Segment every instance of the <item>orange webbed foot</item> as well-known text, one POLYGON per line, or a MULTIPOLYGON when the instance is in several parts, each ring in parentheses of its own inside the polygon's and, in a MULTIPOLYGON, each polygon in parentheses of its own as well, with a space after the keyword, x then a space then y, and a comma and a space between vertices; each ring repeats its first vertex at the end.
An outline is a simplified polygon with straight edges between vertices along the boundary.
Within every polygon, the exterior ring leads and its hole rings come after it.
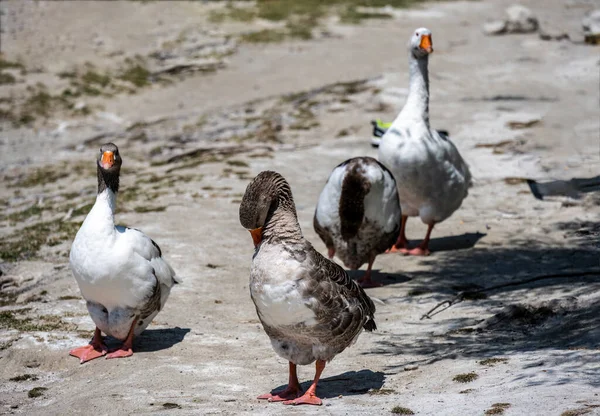
POLYGON ((284 390, 277 392, 268 393, 257 397, 257 399, 263 400, 267 400, 271 402, 289 401, 298 398, 302 396, 303 392, 299 386, 288 386, 284 390))
POLYGON ((107 354, 108 350, 104 344, 100 344, 96 346, 90 344, 85 346, 76 348, 70 351, 69 354, 80 359, 81 364, 103 356, 107 354))
POLYGON ((283 404, 286 405, 303 405, 301 404, 315 405, 319 406, 322 405, 322 400, 315 395, 307 392, 303 395, 302 396, 292 400, 284 401, 283 404))
POLYGON ((429 256, 431 253, 429 249, 428 248, 416 247, 416 248, 409 250, 407 250, 407 254, 411 256, 429 256))
POLYGON ((106 359, 121 358, 123 358, 128 357, 133 355, 133 352, 131 348, 129 348, 122 346, 124 347, 119 348, 115 350, 111 350, 111 352, 110 353, 106 355, 106 359))

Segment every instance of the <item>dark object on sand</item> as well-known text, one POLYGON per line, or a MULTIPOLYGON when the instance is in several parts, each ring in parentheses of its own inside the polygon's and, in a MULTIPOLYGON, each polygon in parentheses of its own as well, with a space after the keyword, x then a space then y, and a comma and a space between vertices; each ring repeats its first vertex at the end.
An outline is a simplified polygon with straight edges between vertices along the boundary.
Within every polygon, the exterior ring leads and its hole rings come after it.
POLYGON ((566 196, 577 199, 581 197, 581 194, 596 191, 600 191, 600 175, 593 178, 576 178, 566 181, 560 180, 542 183, 529 179, 527 181, 531 191, 536 198, 542 200, 548 196, 566 196))

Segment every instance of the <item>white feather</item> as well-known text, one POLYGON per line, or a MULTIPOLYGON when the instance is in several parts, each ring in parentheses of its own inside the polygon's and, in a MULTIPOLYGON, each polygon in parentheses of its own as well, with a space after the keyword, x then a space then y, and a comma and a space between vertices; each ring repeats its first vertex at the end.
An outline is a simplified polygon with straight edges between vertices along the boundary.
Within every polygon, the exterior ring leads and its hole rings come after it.
MULTIPOLYGON (((428 104, 429 98, 426 61, 418 60, 410 53, 410 88, 406 105, 382 138, 378 153, 379 161, 389 168, 396 179, 403 215, 412 216, 419 216, 424 223, 429 224, 443 221, 459 208, 471 185, 471 175, 467 165, 454 145, 448 138, 440 136, 438 132, 430 128, 429 123, 428 104)), ((430 33, 426 28, 419 28, 411 39, 418 44, 421 35, 430 33)))
POLYGON ((250 285, 251 295, 261 319, 265 324, 275 327, 303 324, 309 326, 316 324, 316 316, 309 306, 312 300, 303 298, 301 294, 301 281, 297 279, 302 273, 301 264, 291 258, 287 252, 278 250, 276 246, 268 245, 263 245, 253 262, 251 275, 255 276, 250 285), (277 269, 277 273, 272 272, 277 269))
MULTIPOLYGON (((149 237, 137 230, 114 226, 113 215, 116 195, 108 189, 97 197, 96 202, 78 232, 72 245, 70 255, 70 263, 73 274, 80 288, 83 297, 89 302, 103 306, 106 311, 96 306, 88 307, 92 319, 103 332, 123 339, 123 333, 127 334, 132 320, 123 310, 138 310, 143 307, 153 292, 157 282, 161 285, 161 309, 166 301, 174 283, 175 273, 161 256, 149 237)), ((151 316, 144 324, 136 328, 136 334, 141 332, 151 322, 151 316)))

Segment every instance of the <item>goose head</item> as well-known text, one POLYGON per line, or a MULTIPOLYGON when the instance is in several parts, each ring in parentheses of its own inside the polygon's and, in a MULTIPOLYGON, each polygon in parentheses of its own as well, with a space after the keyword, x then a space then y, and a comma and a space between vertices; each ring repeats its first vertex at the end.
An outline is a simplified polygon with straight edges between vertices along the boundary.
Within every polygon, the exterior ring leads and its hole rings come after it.
POLYGON ((250 231, 255 246, 258 246, 262 240, 263 234, 263 228, 268 222, 271 216, 279 206, 283 208, 291 206, 293 211, 293 201, 290 187, 286 180, 279 173, 271 171, 263 171, 252 180, 249 184, 242 199, 239 210, 240 223, 245 228, 250 231))
POLYGON ((414 57, 418 59, 423 58, 427 56, 433 52, 431 32, 428 28, 418 28, 413 34, 410 39, 409 44, 409 48, 414 57))
POLYGON ((108 143, 101 146, 97 160, 98 182, 98 193, 100 193, 107 188, 111 189, 115 193, 118 191, 120 170, 122 163, 118 148, 114 143, 108 143))

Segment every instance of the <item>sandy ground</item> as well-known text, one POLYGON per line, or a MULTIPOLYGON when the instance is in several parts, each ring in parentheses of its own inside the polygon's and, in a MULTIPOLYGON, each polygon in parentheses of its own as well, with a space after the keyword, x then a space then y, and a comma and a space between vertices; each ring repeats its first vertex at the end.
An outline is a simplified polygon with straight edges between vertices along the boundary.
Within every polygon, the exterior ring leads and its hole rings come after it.
MULTIPOLYGON (((504 407, 504 415, 600 414, 599 314, 600 310, 600 197, 592 194, 577 200, 562 198, 534 200, 522 178, 545 180, 595 177, 600 169, 599 48, 577 42, 581 18, 593 1, 524 1, 539 17, 541 24, 568 32, 574 41, 542 41, 537 34, 486 37, 480 29, 485 20, 500 18, 510 1, 491 1, 438 3, 394 14, 394 19, 370 21, 355 27, 330 22, 325 35, 308 42, 291 41, 266 45, 237 45, 217 72, 191 74, 129 94, 89 98, 102 109, 76 118, 60 112, 24 128, 5 126, 0 137, 0 158, 3 250, 25 250, 1 263, 0 352, 0 409, 1 413, 62 415, 92 412, 99 414, 388 414, 398 405, 421 415, 478 415, 504 407), (249 179, 265 168, 281 172, 292 185, 303 233, 323 253, 326 249, 311 227, 315 203, 330 170, 347 157, 376 154, 369 144, 371 118, 391 119, 403 105, 407 91, 406 39, 416 27, 430 27, 436 51, 430 61, 432 87, 431 116, 433 126, 447 130, 471 167, 476 183, 460 210, 435 229, 430 258, 380 255, 374 264, 383 287, 367 290, 377 301, 377 332, 366 334, 328 365, 318 389, 325 406, 289 408, 258 401, 255 397, 287 382, 287 364, 275 355, 257 319, 248 291, 248 273, 253 250, 251 238, 238 222, 238 203, 249 179), (118 222, 142 229, 156 241, 183 281, 148 330, 138 340, 133 358, 79 364, 67 351, 86 342, 93 327, 68 266, 69 242, 95 196, 94 159, 99 143, 117 142, 124 160, 118 222), (494 287, 425 319, 420 318, 435 305, 464 291, 494 287), (460 383, 455 376, 476 373, 473 381, 460 383), (39 250, 26 247, 43 235, 39 250)), ((20 95, 28 83, 44 82, 52 88, 57 73, 87 62, 110 69, 126 55, 150 55, 159 45, 184 33, 201 42, 223 42, 228 31, 241 31, 240 23, 208 24, 205 17, 214 4, 168 2, 6 2, 2 2, 2 49, 6 58, 36 69, 22 76, 17 85, 0 87, 0 97, 20 95)), ((409 221, 408 238, 421 239, 426 228, 416 220, 409 221)), ((313 375, 313 366, 299 369, 306 386, 313 375)))

